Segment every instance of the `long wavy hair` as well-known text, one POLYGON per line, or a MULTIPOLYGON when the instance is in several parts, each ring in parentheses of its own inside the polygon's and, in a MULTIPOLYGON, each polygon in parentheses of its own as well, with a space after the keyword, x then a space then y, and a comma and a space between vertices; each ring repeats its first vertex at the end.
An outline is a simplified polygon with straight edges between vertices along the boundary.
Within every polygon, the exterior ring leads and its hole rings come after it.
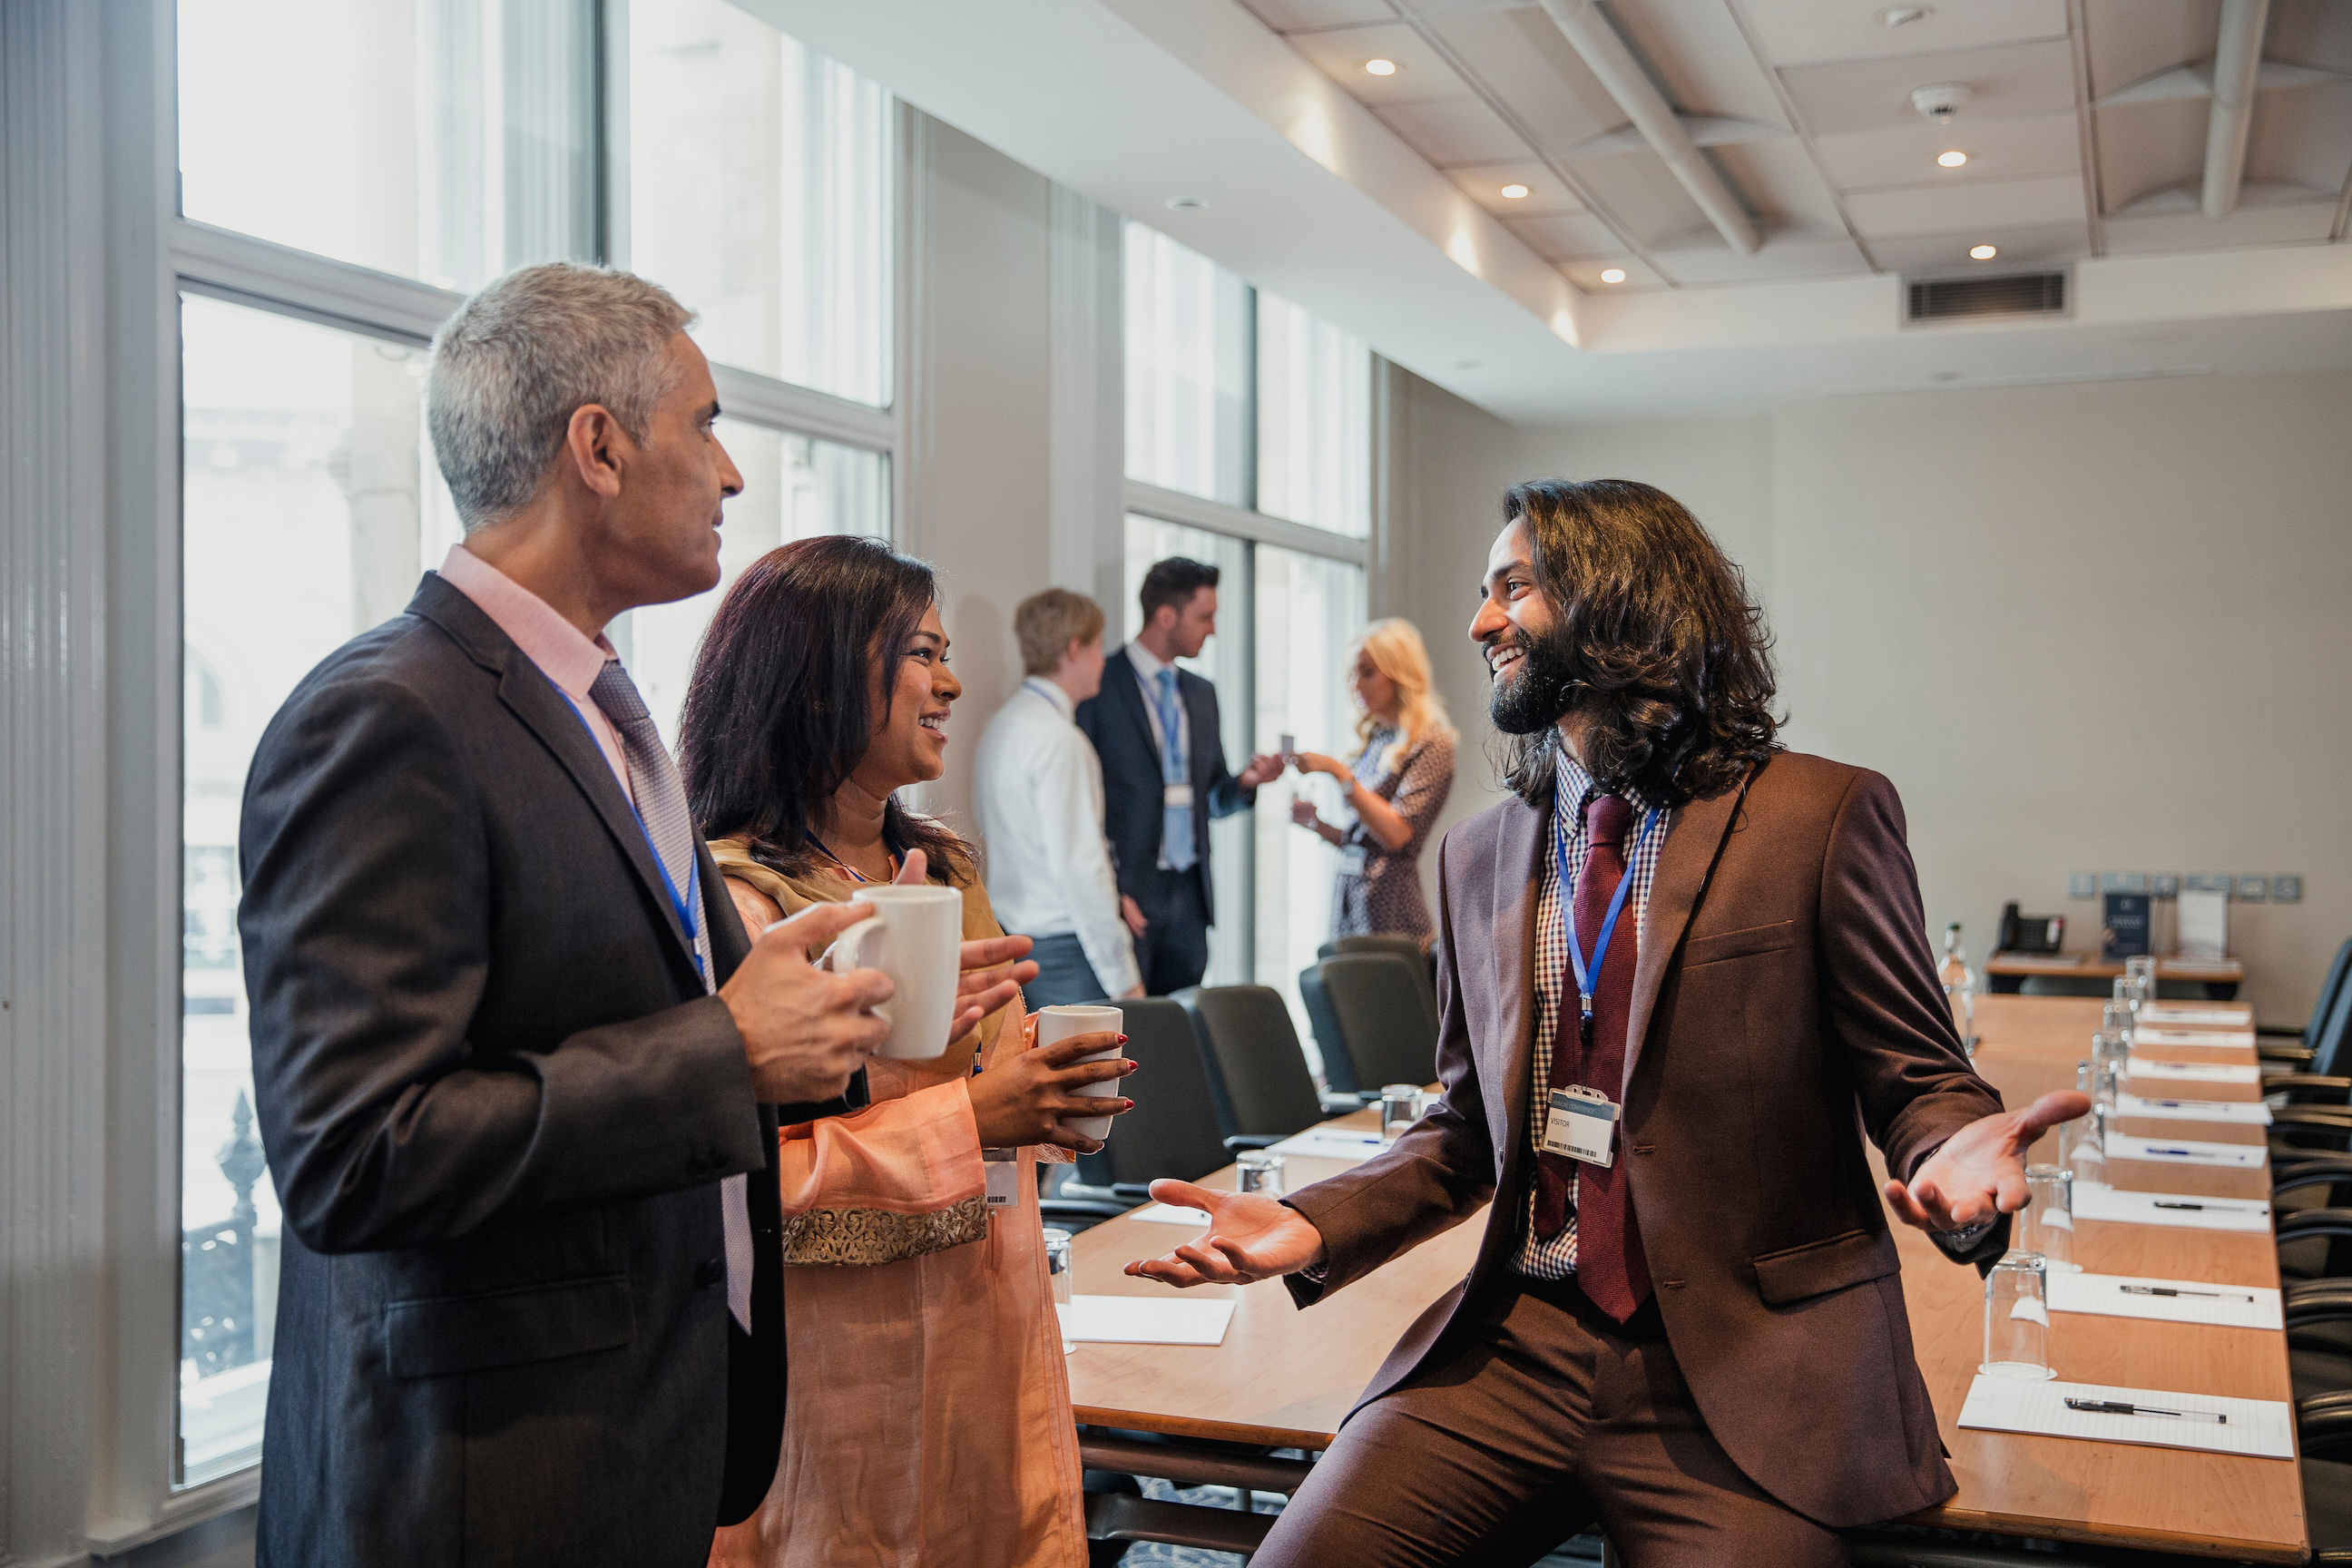
MULTIPOLYGON (((1779 749, 1771 636, 1741 573, 1685 507, 1653 486, 1622 479, 1548 479, 1515 485, 1504 495, 1503 520, 1525 524, 1534 573, 1558 616, 1548 641, 1566 677, 1561 710, 1581 706, 1591 714, 1581 759, 1596 784, 1656 807, 1670 807, 1729 788, 1779 749)), ((1549 723, 1530 733, 1506 737, 1501 761, 1505 783, 1531 804, 1540 804, 1553 789, 1560 735, 1549 723)))
MULTIPOLYGON (((1431 664, 1423 637, 1412 621, 1389 616, 1368 625, 1356 641, 1355 651, 1369 655, 1375 668, 1397 687, 1400 711, 1397 738, 1389 747, 1380 764, 1385 769, 1393 768, 1426 737, 1453 732, 1444 703, 1435 691, 1431 664)), ((1360 758, 1381 722, 1367 710, 1359 714, 1356 726, 1360 758)))
MULTIPOLYGON (((789 542, 763 555, 742 573, 716 612, 698 650, 683 709, 679 763, 695 822, 707 838, 743 837, 754 860, 785 876, 804 876, 829 862, 813 842, 828 800, 848 781, 891 709, 898 658, 938 595, 933 568, 874 539, 822 535, 789 542)), ((893 851, 925 850, 932 880, 968 882, 973 868, 970 847, 942 824, 906 809, 894 795, 886 806, 883 834, 893 851)))

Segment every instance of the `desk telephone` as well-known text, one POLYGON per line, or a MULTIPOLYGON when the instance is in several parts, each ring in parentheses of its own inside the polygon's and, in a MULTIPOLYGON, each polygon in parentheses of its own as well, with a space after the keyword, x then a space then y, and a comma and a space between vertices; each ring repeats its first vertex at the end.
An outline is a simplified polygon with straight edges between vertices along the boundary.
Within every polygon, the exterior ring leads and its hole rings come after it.
POLYGON ((2004 906, 2000 923, 1998 946, 2000 951, 2026 954, 2054 954, 2062 949, 2065 922, 2063 916, 2021 916, 2019 903, 2010 902, 2004 906))

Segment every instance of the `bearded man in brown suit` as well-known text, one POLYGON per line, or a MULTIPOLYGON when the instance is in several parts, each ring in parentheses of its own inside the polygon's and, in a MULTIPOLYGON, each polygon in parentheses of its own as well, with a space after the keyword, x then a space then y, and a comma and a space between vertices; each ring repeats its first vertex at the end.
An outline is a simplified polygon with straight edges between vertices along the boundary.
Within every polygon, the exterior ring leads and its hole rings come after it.
POLYGON ((1927 1232, 1956 1262, 1995 1259, 2027 1194, 2021 1155, 2041 1131, 2088 1109, 2070 1091, 2011 1113, 1969 1067, 1935 975, 1896 791, 1879 774, 1779 747, 1768 633, 1737 569, 1674 499, 1638 482, 1538 480, 1509 490, 1469 634, 1485 650, 1513 797, 1451 831, 1441 850, 1439 1105, 1382 1155, 1280 1202, 1160 1182, 1153 1196, 1210 1211, 1209 1236, 1129 1270, 1180 1286, 1280 1276, 1306 1307, 1487 1205, 1486 1237, 1473 1271, 1410 1329, 1254 1560, 1259 1568, 1528 1563, 1596 1521, 1630 1568, 1736 1563, 1756 1568, 1843 1563, 1839 1529, 1909 1514, 1955 1492, 1912 1350, 1887 1212, 1927 1232), (1896 1178, 1874 1188, 1862 1140, 1868 1135, 1896 1178))

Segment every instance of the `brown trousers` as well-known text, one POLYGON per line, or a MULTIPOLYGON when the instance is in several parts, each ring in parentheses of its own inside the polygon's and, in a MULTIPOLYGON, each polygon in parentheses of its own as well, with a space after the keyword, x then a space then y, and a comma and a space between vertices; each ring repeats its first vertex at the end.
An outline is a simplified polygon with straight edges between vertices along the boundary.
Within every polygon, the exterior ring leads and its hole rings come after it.
POLYGON ((1651 1303, 1621 1328, 1593 1308, 1574 1285, 1521 1282, 1495 1290, 1473 1336, 1354 1415, 1293 1499, 1253 1562, 1254 1568, 1494 1568, 1531 1563, 1596 1522, 1627 1568, 1834 1568, 1847 1560, 1841 1538, 1780 1504, 1746 1478, 1706 1429, 1651 1303))

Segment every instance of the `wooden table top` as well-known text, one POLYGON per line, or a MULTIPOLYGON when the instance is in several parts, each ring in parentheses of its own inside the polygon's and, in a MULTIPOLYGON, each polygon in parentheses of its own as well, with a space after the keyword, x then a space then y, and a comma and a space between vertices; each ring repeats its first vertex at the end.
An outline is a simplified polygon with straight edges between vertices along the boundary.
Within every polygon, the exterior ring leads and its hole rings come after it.
MULTIPOLYGON (((1995 952, 1986 962, 1987 973, 2007 976, 2068 975, 2088 978, 2115 978, 2125 974, 2125 965, 2121 960, 2106 960, 2095 953, 2034 954, 2005 952, 1995 952)), ((2159 955, 2157 966, 2158 979, 2226 983, 2243 980, 2243 963, 2238 959, 2192 960, 2159 955)))
MULTIPOLYGON (((1951 1501, 1916 1518, 1920 1524, 2269 1562, 2299 1563, 2305 1554, 2299 1470, 2288 1461, 1959 1429, 1954 1425, 1981 1350, 1981 1289, 1977 1270, 1950 1264, 1919 1232, 1895 1225, 1915 1343, 1960 1490, 1951 1501)), ((1439 1237, 1301 1315, 1278 1281, 1201 1289, 1239 1301, 1230 1331, 1220 1347, 1079 1344, 1068 1359, 1076 1415, 1083 1423, 1318 1450, 1328 1447, 1346 1413, 1412 1318, 1468 1272, 1484 1226, 1480 1217, 1439 1237)), ((2061 1379, 2263 1399, 2291 1399, 2282 1333, 2058 1313, 2050 1338, 2053 1364, 2061 1379)), ((1979 1067, 2014 1106, 2050 1088, 2069 1088, 2100 1016, 2093 998, 1978 997, 1979 1067)), ((2092 1271, 2275 1287, 2279 1281, 2270 1237, 2078 1221, 2076 1259, 2092 1271)), ((1074 1288, 1082 1294, 1146 1295, 1166 1289, 1119 1273, 1125 1261, 1165 1252, 1194 1232, 1128 1215, 1096 1226, 1076 1237, 1074 1288)), ((2266 1196, 2270 1174, 2110 1160, 2107 1178, 2116 1187, 2242 1198, 2266 1196)), ((2219 1142, 2263 1142, 2259 1126, 2120 1119, 2120 1130, 2219 1142)), ((1346 1166, 1291 1157, 1286 1175, 1293 1190, 1346 1166)), ((2252 1098, 2250 1088, 2198 1084, 2195 1098, 2252 1098)), ((1370 1128, 1377 1116, 1368 1110, 1337 1124, 1370 1128)), ((1230 1187, 1230 1168, 1203 1184, 1230 1187)), ((2055 1159, 2047 1139, 2032 1158, 2055 1159)))

